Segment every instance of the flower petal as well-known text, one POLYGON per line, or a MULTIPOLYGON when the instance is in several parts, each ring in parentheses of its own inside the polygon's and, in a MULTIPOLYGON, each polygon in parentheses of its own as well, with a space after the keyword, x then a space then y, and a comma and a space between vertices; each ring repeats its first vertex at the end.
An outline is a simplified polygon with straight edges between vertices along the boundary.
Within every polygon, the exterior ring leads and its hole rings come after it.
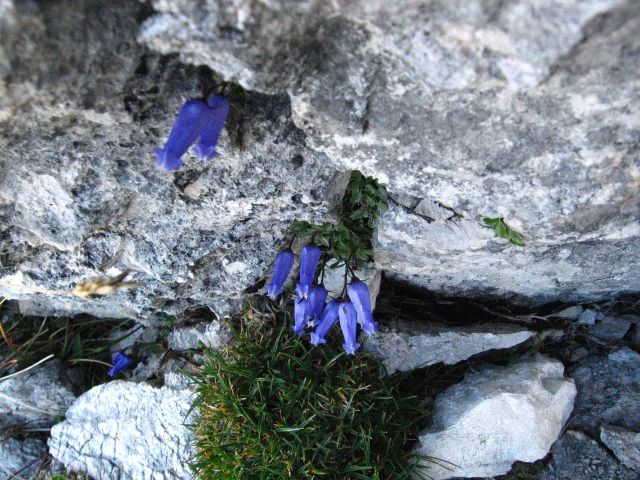
POLYGON ((311 343, 315 346, 326 343, 325 337, 328 332, 333 326, 339 317, 338 309, 340 304, 337 300, 331 300, 324 308, 315 331, 311 333, 311 343))
POLYGON ((276 259, 274 270, 270 284, 266 287, 269 297, 274 300, 277 296, 283 292, 283 285, 287 278, 292 268, 294 261, 294 256, 292 252, 288 250, 284 251, 280 251, 276 259))
POLYGON ((369 291, 367 285, 361 281, 350 282, 347 288, 348 295, 356 310, 358 318, 362 326, 362 330, 369 334, 374 334, 378 325, 373 319, 369 291))
POLYGON ((211 115, 194 150, 199 160, 209 160, 217 156, 216 146, 223 128, 230 109, 229 100, 222 95, 215 95, 210 97, 207 102, 212 111, 211 115))
POLYGON ((314 245, 307 245, 301 250, 300 261, 300 268, 299 277, 300 281, 296 287, 299 296, 303 298, 307 298, 311 292, 311 287, 315 279, 317 265, 321 255, 321 251, 320 248, 314 245))
POLYGON ((348 301, 340 303, 339 313, 340 324, 344 339, 343 348, 347 353, 353 355, 357 349, 361 346, 357 341, 357 313, 352 303, 348 301))
POLYGON ((118 352, 113 358, 113 367, 108 371, 108 375, 112 377, 116 375, 121 371, 131 365, 133 362, 127 355, 122 352, 118 352))
POLYGON ((303 335, 308 316, 309 306, 309 301, 305 299, 297 298, 294 303, 294 325, 292 329, 296 335, 303 335))
POLYGON ((324 286, 320 285, 313 289, 309 295, 310 309, 309 315, 313 321, 313 326, 318 325, 320 318, 328 293, 324 286))
POLYGON ((188 100, 181 108, 177 116, 168 139, 164 147, 156 150, 157 166, 163 170, 176 170, 180 168, 182 164, 181 157, 202 133, 213 114, 213 110, 202 100, 188 100))

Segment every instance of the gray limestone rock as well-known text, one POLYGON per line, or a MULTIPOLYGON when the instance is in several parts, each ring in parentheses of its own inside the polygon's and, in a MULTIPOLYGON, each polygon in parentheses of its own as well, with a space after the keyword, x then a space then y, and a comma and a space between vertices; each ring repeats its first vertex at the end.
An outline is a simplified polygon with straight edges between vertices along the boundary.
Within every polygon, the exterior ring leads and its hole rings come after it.
POLYGON ((591 325, 589 326, 595 325, 598 312, 594 310, 590 309, 586 309, 579 317, 577 323, 581 325, 591 325))
POLYGON ((601 480, 605 479, 628 480, 637 480, 637 474, 621 465, 603 448, 595 441, 581 432, 569 430, 562 437, 553 447, 551 459, 542 472, 537 476, 537 480, 601 480))
POLYGON ((112 354, 118 353, 118 351, 130 349, 137 344, 150 344, 159 342, 160 330, 154 326, 151 327, 140 325, 139 324, 125 331, 119 330, 114 331, 111 335, 111 339, 118 342, 111 347, 112 354))
POLYGON ((174 367, 174 365, 170 365, 169 367, 164 369, 163 375, 164 385, 170 388, 178 390, 182 390, 192 388, 193 382, 189 377, 174 367))
POLYGON ((638 350, 640 350, 640 324, 636 324, 633 328, 630 338, 630 340, 633 346, 638 350))
POLYGON ((390 275, 447 294, 491 295, 526 301, 595 299, 636 290, 640 279, 640 208, 636 200, 640 94, 640 5, 633 0, 447 1, 388 2, 380 0, 247 2, 236 0, 155 0, 149 5, 131 0, 109 2, 66 0, 58 2, 4 2, 0 34, 0 149, 0 237, 3 241, 0 295, 21 300, 40 313, 83 312, 149 320, 158 309, 173 313, 204 303, 221 315, 238 305, 240 295, 266 275, 293 219, 319 220, 330 219, 339 191, 338 173, 355 167, 388 183, 394 205, 384 216, 375 243, 376 266, 390 275), (231 93, 232 112, 220 143, 221 157, 205 165, 188 157, 183 170, 168 175, 155 170, 153 151, 165 140, 182 101, 202 95, 213 87, 212 72, 251 91, 231 93), (67 294, 76 283, 130 268, 145 286, 87 303, 67 294), (498 238, 482 222, 483 216, 501 217, 524 234, 528 247, 519 249, 498 238))
POLYGON ((631 320, 626 318, 608 316, 601 320, 592 330, 592 334, 599 339, 608 342, 614 342, 622 339, 629 330, 632 324, 631 320))
POLYGON ((532 358, 508 367, 482 365, 478 371, 465 374, 464 380, 448 389, 436 397, 433 413, 433 426, 420 434, 417 453, 445 461, 436 463, 423 462, 424 473, 435 480, 463 477, 491 477, 507 473, 515 461, 533 462, 546 456, 552 445, 558 438, 572 410, 576 389, 572 380, 564 378, 564 366, 559 362, 537 354, 532 358))
POLYGON ((12 426, 27 424, 31 428, 46 428, 52 425, 56 417, 64 414, 69 406, 73 403, 76 397, 67 384, 61 381, 61 366, 59 360, 51 360, 39 366, 4 380, 0 381, 0 431, 12 426))
POLYGON ((158 371, 160 367, 160 363, 162 359, 162 355, 152 354, 143 361, 137 363, 137 364, 131 373, 130 379, 134 381, 139 382, 145 381, 149 379, 155 375, 158 371))
POLYGON ((220 322, 215 320, 210 323, 202 323, 194 327, 178 328, 170 333, 167 340, 170 348, 177 351, 182 351, 206 347, 207 348, 219 348, 226 344, 230 339, 230 331, 220 322))
POLYGON ((640 403, 640 354, 626 347, 616 349, 607 356, 593 356, 580 363, 578 367, 572 374, 578 389, 574 412, 569 423, 569 427, 581 429, 595 437, 599 435, 600 424, 616 425, 634 431, 640 431, 640 409, 637 408, 640 403))
MULTIPOLYGON (((12 438, 0 439, 0 480, 11 480, 19 478, 28 478, 35 473, 46 454, 46 444, 41 440, 32 438, 28 438, 24 440, 19 440, 12 438), (19 476, 13 475, 19 472, 19 476)), ((0 16, 2 5, 0 2, 0 16)))
POLYGON ((389 373, 400 371, 406 371, 439 363, 452 365, 489 350, 509 348, 524 342, 533 336, 532 332, 517 326, 498 323, 459 327, 447 327, 440 325, 401 321, 383 322, 378 332, 374 335, 366 337, 365 349, 380 356, 389 373))
POLYGON ((325 154, 338 169, 356 167, 385 181, 398 205, 384 215, 376 245, 376 264, 392 275, 438 291, 505 296, 529 301, 594 299, 625 291, 637 291, 640 232, 636 174, 640 72, 640 4, 631 0, 532 1, 486 2, 481 0, 393 2, 379 0, 247 2, 212 0, 201 2, 155 0, 156 13, 142 25, 139 40, 161 53, 177 52, 186 62, 205 65, 252 90, 289 93, 294 121, 306 133, 308 146, 325 154), (517 248, 493 237, 493 232, 481 224, 483 216, 504 217, 509 225, 523 232, 528 248, 517 248))
POLYGON ((306 147, 305 134, 294 125, 288 96, 238 92, 230 94, 232 109, 219 145, 220 156, 210 163, 197 163, 190 154, 185 157, 186 166, 172 174, 156 170, 154 150, 166 140, 178 109, 186 99, 200 96, 213 86, 212 73, 205 68, 183 65, 174 56, 155 55, 136 43, 138 20, 146 14, 145 6, 133 0, 108 2, 67 0, 53 3, 15 3, 15 24, 1 33, 9 72, 0 80, 8 92, 0 101, 0 226, 3 252, 0 268, 0 295, 29 303, 32 313, 89 313, 97 316, 128 317, 152 323, 154 311, 177 313, 192 305, 207 305, 221 315, 238 305, 243 291, 264 276, 287 237, 292 219, 323 220, 343 192, 334 192, 336 168, 328 168, 325 156, 306 147), (131 278, 145 286, 87 302, 68 294, 74 285, 93 278, 113 275, 127 268, 133 271, 131 278))
POLYGON ((49 443, 49 451, 52 456, 64 464, 67 469, 87 474, 96 479, 147 480, 191 479, 191 474, 186 463, 192 453, 190 445, 190 433, 187 427, 192 398, 191 390, 177 390, 165 387, 155 388, 147 385, 121 381, 114 381, 93 388, 81 396, 68 411, 65 420, 52 428, 49 443))
POLYGON ((560 311, 553 314, 552 316, 555 317, 570 320, 575 320, 579 319, 584 312, 585 311, 583 307, 579 305, 568 307, 560 311))
POLYGON ((600 439, 615 455, 624 465, 640 473, 640 433, 631 431, 621 427, 605 425, 600 429, 600 439))

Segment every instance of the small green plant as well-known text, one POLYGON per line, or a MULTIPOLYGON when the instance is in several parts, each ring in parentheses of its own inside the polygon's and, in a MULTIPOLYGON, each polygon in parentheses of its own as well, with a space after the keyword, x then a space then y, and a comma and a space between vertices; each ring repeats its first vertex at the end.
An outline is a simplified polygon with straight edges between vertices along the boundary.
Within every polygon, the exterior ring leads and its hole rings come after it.
POLYGON ((199 412, 194 424, 196 454, 191 466, 199 479, 271 479, 294 478, 325 479, 407 479, 419 474, 411 448, 428 412, 418 405, 417 399, 401 390, 404 373, 381 378, 382 367, 379 361, 364 353, 351 358, 330 343, 320 348, 311 348, 288 328, 291 318, 286 308, 279 309, 262 297, 255 297, 246 307, 241 317, 234 322, 237 339, 233 348, 224 352, 211 352, 198 377, 195 404, 199 412))
POLYGON ((366 334, 374 334, 378 325, 373 318, 368 286, 356 276, 355 270, 372 260, 372 234, 381 214, 387 207, 387 190, 372 177, 366 177, 358 171, 353 171, 345 193, 338 223, 314 224, 298 221, 293 224, 294 235, 287 249, 280 251, 277 256, 271 281, 265 288, 272 301, 285 292, 284 285, 294 264, 294 254, 291 249, 295 236, 299 237, 307 243, 300 251, 299 280, 295 287, 296 297, 294 303, 294 333, 302 336, 308 328, 315 329, 311 334, 310 342, 317 346, 326 343, 325 335, 339 319, 344 338, 343 349, 352 356, 362 345, 358 341, 358 324, 366 334), (340 294, 326 302, 329 292, 324 286, 325 268, 337 269, 344 268, 343 288, 340 294))
POLYGON ((524 247, 526 246, 523 235, 519 232, 513 229, 507 225, 502 217, 494 218, 487 217, 483 218, 483 222, 494 230, 496 236, 498 237, 507 239, 511 243, 518 246, 524 247))
POLYGON ((284 301, 269 301, 266 297, 258 296, 248 299, 244 312, 230 321, 237 338, 232 347, 222 352, 211 352, 195 380, 197 416, 193 425, 196 451, 191 465, 199 479, 250 479, 263 480, 288 478, 401 480, 418 477, 427 478, 412 448, 428 411, 421 407, 410 388, 418 388, 416 382, 406 381, 407 373, 382 377, 383 367, 379 360, 363 352, 354 355, 361 345, 357 341, 357 321, 367 335, 375 334, 377 323, 373 322, 368 287, 353 274, 356 269, 372 260, 372 234, 381 214, 387 207, 387 190, 374 179, 356 171, 352 174, 343 202, 338 223, 312 224, 308 222, 294 222, 294 234, 306 242, 300 253, 299 281, 296 285, 293 313, 288 302, 293 292, 283 287, 294 263, 291 245, 277 255, 271 282, 265 287, 272 300, 284 294, 284 301), (341 295, 325 304, 328 293, 323 284, 325 268, 344 268, 344 285, 341 295), (336 347, 338 334, 330 329, 339 319, 344 340, 342 350, 336 347), (310 327, 310 344, 303 339, 310 327))
POLYGON ((304 221, 295 221, 293 227, 294 233, 301 237, 309 237, 311 243, 320 247, 323 253, 319 263, 323 267, 328 264, 331 268, 335 269, 346 266, 357 266, 366 264, 372 260, 372 234, 381 214, 388 208, 387 199, 388 195, 385 187, 372 177, 365 177, 360 171, 353 171, 342 205, 340 221, 336 224, 330 223, 314 224, 304 221), (329 264, 331 260, 335 261, 329 264))

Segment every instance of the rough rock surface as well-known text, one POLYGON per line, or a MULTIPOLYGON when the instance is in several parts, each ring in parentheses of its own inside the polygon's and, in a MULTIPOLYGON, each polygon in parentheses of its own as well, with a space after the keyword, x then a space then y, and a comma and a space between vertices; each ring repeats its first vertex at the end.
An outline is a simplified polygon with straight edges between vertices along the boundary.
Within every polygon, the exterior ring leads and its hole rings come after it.
POLYGON ((452 463, 426 464, 425 473, 436 480, 458 477, 489 477, 507 473, 515 461, 531 462, 543 458, 560 435, 561 431, 571 412, 576 392, 574 382, 563 377, 563 364, 540 355, 508 367, 484 365, 476 372, 467 374, 462 382, 451 387, 436 397, 433 413, 433 425, 419 436, 418 453, 452 463))
POLYGON ((624 428, 615 426, 606 425, 601 427, 600 436, 601 441, 607 446, 624 465, 640 473, 640 433, 630 431, 624 428))
POLYGON ((30 475, 34 474, 38 467, 46 452, 46 445, 42 440, 30 438, 21 441, 13 438, 7 438, 5 439, 0 439, 0 480, 10 480, 18 478, 31 478, 30 475), (18 472, 20 472, 17 478, 14 474, 18 472))
POLYGON ((62 462, 67 469, 87 474, 98 479, 141 480, 145 479, 162 480, 191 478, 186 462, 192 453, 189 446, 190 434, 186 425, 191 420, 187 415, 191 406, 192 394, 190 390, 180 391, 164 387, 159 389, 147 385, 121 381, 115 381, 95 387, 80 397, 67 413, 65 420, 52 428, 48 447, 52 456, 62 462))
POLYGON ((27 423, 30 428, 48 428, 57 416, 64 414, 67 409, 74 401, 76 397, 69 387, 60 380, 61 369, 60 361, 52 360, 32 369, 0 382, 0 432, 11 426, 27 423))
POLYGON ((531 1, 527 0, 388 3, 380 1, 326 2, 317 1, 245 2, 227 0, 151 2, 156 14, 134 0, 65 2, 3 2, 0 61, 0 145, 3 149, 0 182, 3 253, 0 295, 32 301, 42 310, 140 317, 156 310, 176 311, 194 303, 209 305, 221 313, 236 303, 238 293, 264 275, 293 218, 321 219, 328 214, 327 190, 334 172, 356 167, 387 181, 397 205, 384 216, 375 254, 379 268, 435 290, 510 296, 529 300, 594 298, 637 289, 640 237, 637 170, 639 128, 640 6, 632 0, 531 1), (212 87, 210 71, 178 62, 176 51, 185 63, 210 66, 216 73, 258 93, 232 94, 233 111, 221 144, 221 158, 204 166, 189 161, 180 173, 165 175, 154 170, 153 148, 163 142, 180 103, 212 87), (88 304, 64 294, 74 283, 130 267, 147 286, 88 304), (501 216, 526 235, 528 248, 516 250, 480 224, 483 215, 501 216), (149 53, 144 44, 166 55, 149 53))
POLYGON ((167 339, 169 348, 178 351, 184 351, 190 349, 204 348, 203 346, 210 348, 219 348, 227 343, 230 338, 230 333, 226 327, 219 321, 215 320, 210 323, 205 322, 193 327, 178 328, 171 332, 167 339))
POLYGON ((398 204, 384 216, 375 254, 379 268, 437 291, 502 295, 531 300, 597 298, 621 291, 637 291, 640 253, 640 209, 637 202, 640 65, 640 4, 634 0, 445 1, 388 2, 380 0, 247 2, 216 0, 201 2, 154 0, 156 13, 144 22, 139 39, 161 53, 177 52, 188 63, 208 65, 223 76, 253 90, 274 93, 287 91, 292 100, 293 117, 314 150, 325 153, 337 168, 354 167, 385 180, 398 204), (505 217, 508 224, 524 233, 528 247, 521 250, 493 237, 493 232, 482 225, 482 216, 505 217))
POLYGON ((447 327, 414 322, 395 321, 384 322, 379 331, 374 335, 367 337, 365 345, 366 349, 381 356, 388 372, 406 371, 439 363, 451 365, 467 359, 477 354, 495 349, 510 348, 531 338, 533 332, 514 325, 502 324, 486 324, 463 327, 447 327))
POLYGON ((606 342, 615 342, 621 340, 626 334, 632 326, 632 322, 630 319, 621 317, 613 317, 609 316, 602 319, 592 330, 592 334, 597 338, 606 342))
POLYGON ((205 304, 222 314, 238 303, 238 294, 264 276, 293 218, 317 220, 328 216, 336 172, 356 167, 387 182, 396 204, 383 218, 376 245, 376 265, 396 276, 441 292, 508 296, 529 301, 603 297, 621 291, 638 291, 640 248, 638 147, 640 94, 640 4, 632 0, 419 1, 415 2, 288 0, 274 2, 155 0, 149 6, 135 0, 35 2, 2 2, 0 66, 0 235, 2 239, 0 295, 31 302, 36 310, 49 313, 76 312, 139 318, 158 310, 176 312, 194 304, 205 304), (219 159, 204 165, 189 160, 181 172, 166 175, 155 170, 153 149, 164 142, 179 104, 212 88, 211 73, 204 66, 252 91, 231 94, 232 114, 222 139, 219 159), (77 282, 130 267, 146 287, 88 303, 65 294, 77 282), (501 216, 526 235, 527 249, 513 248, 480 223, 484 216, 501 216))
POLYGON ((597 313, 595 310, 587 309, 578 317, 577 322, 580 325, 588 325, 592 326, 595 325, 596 321, 597 313))
POLYGON ((204 165, 187 157, 185 167, 175 174, 156 170, 154 149, 164 143, 180 105, 188 98, 198 97, 213 87, 212 74, 207 68, 186 66, 174 56, 155 55, 136 43, 140 19, 148 12, 142 3, 132 0, 118 0, 113 2, 66 0, 59 2, 16 2, 1 27, 0 84, 6 93, 0 96, 0 229, 0 296, 33 302, 32 312, 49 313, 87 312, 98 316, 142 318, 158 310, 177 313, 192 305, 207 305, 222 314, 237 304, 242 293, 268 271, 278 249, 286 242, 292 219, 323 220, 346 184, 328 165, 324 155, 307 148, 304 134, 292 122, 290 102, 285 94, 271 96, 234 90, 230 95, 232 110, 219 146, 220 157, 204 165), (130 268, 144 287, 88 302, 68 294, 78 282, 115 273, 130 268))
POLYGON ((552 458, 543 471, 537 476, 537 480, 601 480, 605 479, 628 480, 637 480, 637 474, 623 466, 595 441, 581 432, 569 430, 562 437, 552 448, 552 458))
POLYGON ((638 350, 640 350, 640 322, 633 327, 633 328, 632 332, 630 336, 630 340, 633 346, 638 350))
POLYGON ((574 412, 569 423, 570 427, 583 430, 597 438, 601 424, 616 425, 634 431, 640 431, 640 381, 640 354, 626 347, 622 347, 615 350, 608 355, 591 357, 582 363, 572 374, 578 389, 574 412))
MULTIPOLYGON (((567 320, 579 320, 582 316, 586 310, 582 306, 578 305, 574 305, 566 308, 556 313, 552 314, 553 317, 560 318, 567 320)), ((594 322, 595 320, 595 311, 594 313, 594 322)))

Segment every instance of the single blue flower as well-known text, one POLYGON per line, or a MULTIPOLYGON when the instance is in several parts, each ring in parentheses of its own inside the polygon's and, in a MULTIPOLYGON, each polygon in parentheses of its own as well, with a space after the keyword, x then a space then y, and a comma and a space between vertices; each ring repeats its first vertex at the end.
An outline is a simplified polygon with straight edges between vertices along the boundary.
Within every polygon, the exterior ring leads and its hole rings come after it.
POLYGON ((309 299, 310 307, 309 316, 313 322, 312 326, 316 326, 319 322, 320 318, 328 293, 324 286, 320 285, 312 289, 309 295, 309 299))
POLYGON ((294 325, 292 328, 293 332, 297 335, 302 335, 304 331, 306 325, 310 307, 309 300, 298 297, 294 302, 294 325))
POLYGON ((113 367, 108 371, 108 375, 112 377, 116 376, 119 372, 131 365, 133 362, 127 355, 122 352, 118 352, 113 358, 113 367))
POLYGON ((319 320, 315 332, 311 332, 311 343, 316 346, 326 343, 325 337, 328 332, 333 326, 338 319, 339 315, 338 311, 340 303, 335 300, 331 300, 325 307, 319 320))
POLYGON ((222 95, 212 95, 207 101, 208 106, 212 109, 212 113, 203 131, 198 143, 194 149, 199 160, 210 160, 218 155, 216 148, 217 143, 230 109, 229 100, 222 95))
POLYGON ((283 292, 283 285, 287 278, 292 268, 294 261, 294 255, 291 251, 288 250, 279 252, 275 262, 274 272, 272 276, 271 283, 267 285, 266 289, 269 297, 273 300, 283 292))
POLYGON ((182 106, 174 123, 168 140, 163 149, 156 149, 157 165, 160 169, 168 171, 177 170, 182 166, 182 162, 181 157, 198 138, 201 135, 211 118, 213 110, 203 100, 189 100, 182 106))
POLYGON ((348 295, 356 310, 358 318, 362 326, 362 330, 369 334, 375 333, 378 323, 373 320, 369 291, 367 286, 363 281, 356 280, 347 285, 347 289, 348 295))
POLYGON ((317 265, 321 255, 321 251, 320 248, 314 245, 307 245, 301 250, 300 263, 299 282, 296 287, 296 291, 301 298, 307 299, 311 291, 312 285, 315 279, 317 265))
POLYGON ((345 342, 342 347, 348 354, 353 355, 357 349, 361 346, 357 341, 357 314, 353 304, 349 301, 341 303, 339 307, 339 315, 340 325, 345 342))

